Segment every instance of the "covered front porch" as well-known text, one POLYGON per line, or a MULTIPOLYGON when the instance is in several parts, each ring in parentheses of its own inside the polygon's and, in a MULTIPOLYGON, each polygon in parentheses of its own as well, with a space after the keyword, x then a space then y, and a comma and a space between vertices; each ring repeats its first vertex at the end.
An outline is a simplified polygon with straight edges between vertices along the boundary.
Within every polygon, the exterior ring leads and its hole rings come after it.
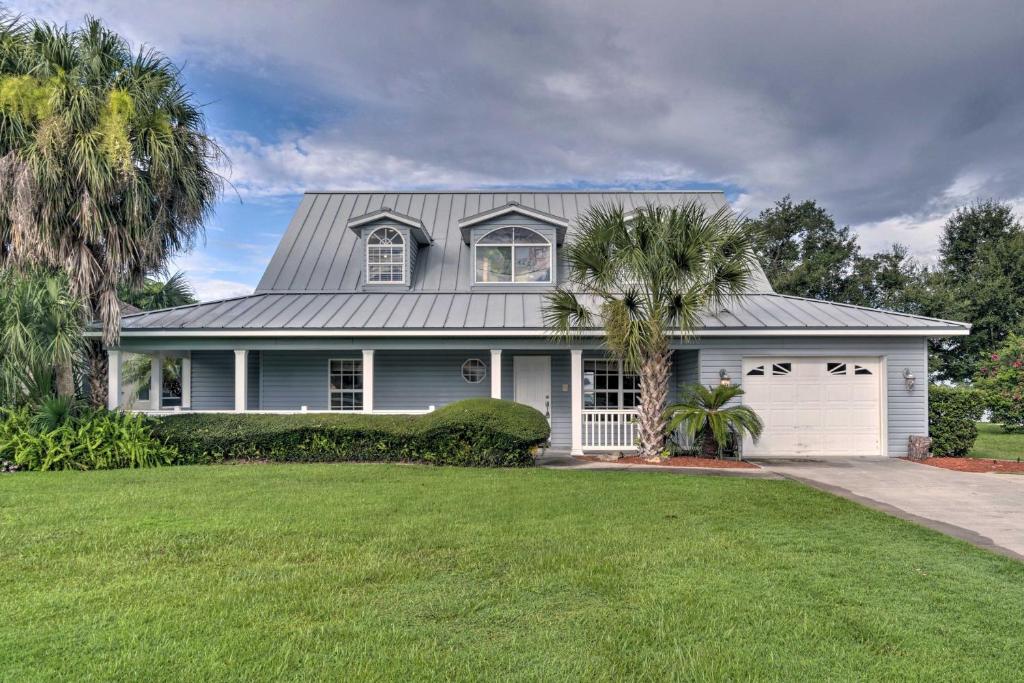
MULTIPOLYGON (((109 369, 109 407, 136 410, 159 415, 186 411, 273 413, 358 412, 366 414, 422 414, 461 399, 487 396, 529 404, 547 416, 552 427, 551 448, 579 453, 635 450, 639 381, 595 347, 570 348, 527 340, 486 347, 450 339, 443 349, 436 341, 427 348, 378 342, 353 349, 353 342, 298 348, 250 340, 241 348, 208 348, 185 348, 188 339, 157 345, 139 340, 125 340, 121 348, 111 351, 109 369), (126 353, 148 354, 151 366, 150 391, 146 400, 137 400, 124 388, 122 369, 126 353), (181 395, 170 400, 163 389, 165 359, 179 358, 181 395)), ((698 380, 698 349, 681 349, 675 353, 669 389, 673 398, 679 385, 698 380)))

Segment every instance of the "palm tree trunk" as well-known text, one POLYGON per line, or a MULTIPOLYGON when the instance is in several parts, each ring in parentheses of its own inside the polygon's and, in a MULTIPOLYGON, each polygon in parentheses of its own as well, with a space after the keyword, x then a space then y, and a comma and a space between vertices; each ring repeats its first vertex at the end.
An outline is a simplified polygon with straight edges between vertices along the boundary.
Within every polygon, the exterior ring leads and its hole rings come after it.
POLYGON ((57 363, 55 370, 57 395, 63 397, 74 397, 75 393, 74 373, 71 361, 57 363))
POLYGON ((640 403, 638 413, 639 447, 641 457, 648 459, 658 459, 665 451, 667 421, 664 412, 667 401, 671 351, 667 350, 660 350, 649 355, 640 368, 640 403))
POLYGON ((96 407, 105 407, 107 403, 107 393, 108 355, 99 342, 94 341, 87 346, 87 362, 90 404, 96 407))
POLYGON ((707 458, 716 459, 720 458, 721 454, 713 433, 709 427, 705 427, 701 436, 701 453, 702 457, 707 458))

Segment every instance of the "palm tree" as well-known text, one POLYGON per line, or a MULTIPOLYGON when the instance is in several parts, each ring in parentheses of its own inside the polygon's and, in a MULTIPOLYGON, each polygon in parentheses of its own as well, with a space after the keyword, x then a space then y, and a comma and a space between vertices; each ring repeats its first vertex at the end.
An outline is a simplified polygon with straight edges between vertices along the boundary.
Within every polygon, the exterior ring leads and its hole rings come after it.
POLYGON ((695 383, 684 390, 679 403, 669 406, 665 413, 668 420, 667 432, 671 433, 683 425, 690 440, 700 437, 702 454, 706 457, 717 457, 733 437, 740 439, 748 433, 756 443, 763 431, 763 423, 757 414, 749 407, 742 405, 727 405, 733 400, 744 395, 743 389, 736 385, 719 385, 711 388, 695 383))
POLYGON ((37 269, 22 271, 2 269, 0 276, 0 349, 0 404, 41 403, 56 393, 66 398, 75 395, 74 364, 81 356, 84 347, 82 322, 79 313, 82 304, 69 294, 65 277, 37 269))
POLYGON ((638 412, 639 450, 645 458, 659 458, 664 451, 668 384, 673 336, 690 337, 699 324, 700 312, 716 308, 749 290, 755 261, 751 240, 742 220, 726 208, 713 211, 695 203, 672 207, 647 205, 627 217, 621 207, 595 207, 579 218, 574 242, 563 250, 568 266, 568 280, 547 297, 544 314, 546 324, 558 339, 571 340, 582 330, 603 326, 605 347, 631 371, 639 374, 641 397, 638 412))
MULTIPOLYGON (((73 30, 2 14, 0 18, 0 263, 34 263, 66 271, 73 296, 84 300, 84 316, 101 321, 104 346, 118 343, 120 320, 119 286, 139 286, 145 274, 161 270, 172 255, 194 244, 220 192, 221 180, 215 169, 222 155, 218 146, 206 133, 204 117, 176 67, 163 55, 146 47, 134 52, 128 42, 91 17, 81 29, 73 30)), ((89 350, 93 401, 104 401, 106 355, 97 343, 89 350)))
POLYGON ((141 287, 135 288, 122 288, 120 295, 121 301, 145 311, 149 311, 186 305, 196 303, 197 299, 191 285, 186 278, 183 272, 179 271, 163 280, 147 277, 141 287))

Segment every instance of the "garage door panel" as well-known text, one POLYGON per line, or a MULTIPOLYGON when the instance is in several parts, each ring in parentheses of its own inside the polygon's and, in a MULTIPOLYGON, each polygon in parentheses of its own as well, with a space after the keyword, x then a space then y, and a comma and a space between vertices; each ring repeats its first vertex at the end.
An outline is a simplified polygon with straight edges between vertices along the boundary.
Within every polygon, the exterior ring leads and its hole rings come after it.
POLYGON ((880 378, 878 374, 879 363, 877 359, 855 358, 778 358, 745 358, 743 364, 745 397, 744 402, 758 412, 765 424, 765 434, 756 446, 748 441, 745 445, 746 453, 753 455, 881 455, 880 378), (764 366, 765 375, 746 376, 746 372, 754 366, 764 366))

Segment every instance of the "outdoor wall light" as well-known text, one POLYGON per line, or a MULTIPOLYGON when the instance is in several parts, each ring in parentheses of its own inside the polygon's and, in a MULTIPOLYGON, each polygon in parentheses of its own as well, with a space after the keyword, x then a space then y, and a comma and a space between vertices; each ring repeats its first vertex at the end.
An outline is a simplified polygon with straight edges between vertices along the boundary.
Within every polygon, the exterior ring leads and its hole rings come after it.
POLYGON ((719 370, 720 384, 722 386, 731 386, 732 380, 725 368, 719 370))
POLYGON ((903 372, 903 376, 905 385, 907 391, 912 391, 915 385, 916 378, 909 368, 905 368, 903 372))

